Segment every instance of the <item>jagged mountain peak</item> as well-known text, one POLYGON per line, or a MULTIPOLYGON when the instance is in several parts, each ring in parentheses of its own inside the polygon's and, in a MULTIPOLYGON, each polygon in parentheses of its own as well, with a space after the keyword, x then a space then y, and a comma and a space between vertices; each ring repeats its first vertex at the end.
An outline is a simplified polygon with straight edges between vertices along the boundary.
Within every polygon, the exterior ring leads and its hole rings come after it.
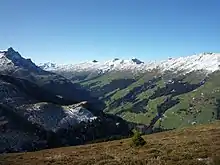
POLYGON ((14 47, 10 47, 6 50, 9 52, 17 52, 12 48, 14 47))
POLYGON ((2 71, 15 70, 19 68, 20 69, 24 69, 32 71, 38 71, 42 70, 32 62, 31 59, 26 59, 21 56, 19 52, 15 51, 12 47, 10 47, 6 50, 0 51, 0 66, 1 66, 0 70, 2 71))
POLYGON ((7 49, 8 50, 4 52, 4 55, 9 59, 13 61, 18 60, 22 58, 20 54, 18 54, 20 53, 16 51, 11 47, 7 49))
POLYGON ((11 47, 7 48, 9 49, 4 50, 0 50, 0 53, 6 55, 13 55, 11 54, 15 55, 19 55, 22 56, 20 54, 11 47))

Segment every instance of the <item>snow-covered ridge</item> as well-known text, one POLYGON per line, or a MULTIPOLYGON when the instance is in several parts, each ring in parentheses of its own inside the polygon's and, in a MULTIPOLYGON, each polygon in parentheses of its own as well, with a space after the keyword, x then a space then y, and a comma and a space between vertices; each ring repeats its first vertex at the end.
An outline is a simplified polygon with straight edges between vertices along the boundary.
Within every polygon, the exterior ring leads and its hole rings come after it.
POLYGON ((56 70, 65 71, 96 71, 98 70, 104 72, 114 70, 127 70, 127 69, 131 70, 136 69, 134 70, 139 70, 143 68, 144 66, 144 62, 141 61, 135 58, 134 58, 130 60, 123 60, 116 58, 115 59, 104 62, 100 62, 96 60, 86 62, 77 64, 57 64, 48 62, 48 63, 39 64, 40 67, 45 70, 52 71, 56 70))
POLYGON ((203 70, 209 73, 213 72, 220 69, 220 53, 200 53, 202 54, 198 54, 190 56, 175 58, 170 58, 167 60, 156 62, 148 62, 146 63, 139 60, 135 58, 128 60, 118 59, 118 58, 104 62, 100 62, 95 60, 78 64, 70 64, 62 65, 51 63, 40 64, 39 66, 43 69, 50 71, 64 71, 73 72, 90 71, 94 71, 105 72, 117 70, 121 71, 125 70, 136 71, 145 71, 154 69, 158 69, 162 71, 172 70, 175 71, 181 71, 190 72, 198 70, 203 70))
POLYGON ((0 51, 0 70, 4 70, 7 69, 20 67, 25 68, 31 70, 37 71, 41 68, 48 71, 57 72, 70 72, 97 71, 103 73, 113 71, 125 71, 127 70, 135 72, 142 72, 154 69, 158 69, 162 72, 169 70, 176 71, 174 72, 180 71, 184 71, 185 73, 194 71, 199 70, 203 70, 209 73, 213 72, 220 69, 220 53, 203 53, 190 56, 175 58, 170 58, 167 60, 155 62, 144 62, 138 59, 134 58, 126 60, 117 58, 108 61, 102 62, 95 60, 77 64, 56 64, 48 62, 48 63, 39 64, 40 68, 39 68, 29 59, 25 59, 17 52, 12 49, 14 48, 10 48, 6 50, 0 51))

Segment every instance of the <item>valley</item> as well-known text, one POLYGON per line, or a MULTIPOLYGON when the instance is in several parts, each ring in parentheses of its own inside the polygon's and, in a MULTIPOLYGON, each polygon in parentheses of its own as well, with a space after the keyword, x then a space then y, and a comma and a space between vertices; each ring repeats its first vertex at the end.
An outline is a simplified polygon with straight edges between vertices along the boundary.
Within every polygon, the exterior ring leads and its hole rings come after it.
POLYGON ((25 0, 0 0, 0 128, 0 165, 220 165, 220 51, 219 47, 220 39, 220 0, 157 0, 71 0, 67 1, 25 0))
POLYGON ((83 65, 71 65, 68 67, 60 68, 56 65, 44 65, 38 66, 29 59, 25 59, 17 52, 12 47, 7 50, 0 52, 0 59, 1 63, 0 74, 0 88, 1 92, 0 99, 0 128, 1 132, 0 139, 0 152, 5 153, 31 151, 84 144, 125 138, 133 136, 133 129, 137 129, 144 134, 148 134, 204 124, 212 123, 219 120, 220 114, 219 103, 220 105, 220 86, 219 82, 220 70, 214 66, 218 65, 218 58, 219 54, 201 54, 196 56, 183 58, 184 65, 190 65, 192 68, 183 69, 178 65, 179 59, 161 63, 161 67, 158 65, 145 63, 137 59, 127 60, 114 59, 112 62, 107 62, 101 65, 98 61, 93 61, 91 66, 86 67, 87 63, 83 65), (212 63, 201 70, 202 63, 207 59, 212 60, 212 63), (195 59, 195 64, 186 62, 186 59, 195 59), (170 69, 164 69, 165 64, 170 69), (146 66, 151 66, 151 68, 146 68, 146 66))
POLYGON ((212 122, 219 119, 219 103, 220 93, 219 89, 220 85, 218 79, 220 73, 219 68, 219 61, 220 55, 215 53, 201 53, 201 54, 183 57, 160 62, 150 63, 145 63, 137 59, 127 60, 113 59, 112 61, 102 62, 86 62, 81 64, 61 65, 47 63, 43 65, 40 65, 41 68, 62 75, 71 80, 74 84, 78 84, 85 89, 89 90, 93 96, 98 98, 105 103, 104 113, 116 115, 129 122, 145 125, 154 130, 163 130, 180 128, 186 126, 212 122))

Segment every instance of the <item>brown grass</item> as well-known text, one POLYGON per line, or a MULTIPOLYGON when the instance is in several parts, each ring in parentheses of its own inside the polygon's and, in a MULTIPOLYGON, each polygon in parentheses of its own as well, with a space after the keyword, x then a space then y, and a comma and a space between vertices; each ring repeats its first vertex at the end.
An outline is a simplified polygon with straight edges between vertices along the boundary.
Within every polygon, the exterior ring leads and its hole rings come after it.
POLYGON ((139 148, 132 148, 130 145, 131 139, 118 140, 116 141, 101 143, 72 147, 67 147, 40 151, 29 153, 21 153, 0 155, 0 165, 31 165, 38 164, 36 165, 45 164, 50 165, 55 164, 66 165, 64 164, 73 165, 220 165, 220 122, 216 122, 216 123, 208 125, 195 126, 177 131, 172 131, 143 136, 147 143, 147 144, 139 148))

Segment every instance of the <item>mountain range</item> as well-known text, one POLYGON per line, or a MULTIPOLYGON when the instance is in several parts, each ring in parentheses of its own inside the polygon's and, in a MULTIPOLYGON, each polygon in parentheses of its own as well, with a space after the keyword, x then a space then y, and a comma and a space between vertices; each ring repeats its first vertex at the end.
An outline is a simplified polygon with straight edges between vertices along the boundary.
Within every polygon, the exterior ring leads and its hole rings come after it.
POLYGON ((172 58, 163 61, 153 62, 144 62, 136 58, 125 60, 117 58, 104 62, 100 62, 95 60, 78 64, 69 64, 61 65, 53 63, 38 64, 40 68, 62 75, 73 82, 90 91, 92 95, 105 103, 104 113, 113 114, 121 117, 127 121, 145 125, 147 129, 152 128, 161 130, 180 128, 186 126, 212 122, 220 118, 219 104, 220 94, 220 83, 219 79, 220 73, 220 53, 212 53, 208 52, 184 57, 172 58))
POLYGON ((9 152, 32 151, 41 149, 82 144, 93 141, 101 141, 120 138, 130 136, 132 128, 139 129, 144 133, 150 133, 154 132, 180 128, 185 126, 202 124, 212 122, 220 118, 220 84, 219 80, 220 72, 220 54, 216 53, 203 53, 186 57, 174 58, 159 62, 144 62, 136 58, 128 60, 124 60, 117 58, 104 62, 100 62, 96 60, 79 64, 69 64, 63 65, 48 63, 36 65, 29 59, 25 59, 17 52, 12 48, 0 52, 0 152, 9 152))
POLYGON ((175 58, 170 58, 167 60, 151 62, 144 62, 136 58, 133 58, 129 60, 125 60, 117 58, 104 62, 100 62, 96 60, 91 61, 77 64, 58 64, 47 62, 49 63, 42 63, 38 65, 44 70, 66 72, 68 71, 71 72, 83 72, 90 71, 104 73, 114 71, 123 71, 140 72, 144 72, 153 70, 157 69, 161 72, 170 71, 178 72, 179 71, 186 73, 187 73, 198 70, 203 70, 208 73, 210 73, 214 71, 219 70, 220 54, 220 53, 200 53, 202 54, 198 54, 190 56, 175 58))

